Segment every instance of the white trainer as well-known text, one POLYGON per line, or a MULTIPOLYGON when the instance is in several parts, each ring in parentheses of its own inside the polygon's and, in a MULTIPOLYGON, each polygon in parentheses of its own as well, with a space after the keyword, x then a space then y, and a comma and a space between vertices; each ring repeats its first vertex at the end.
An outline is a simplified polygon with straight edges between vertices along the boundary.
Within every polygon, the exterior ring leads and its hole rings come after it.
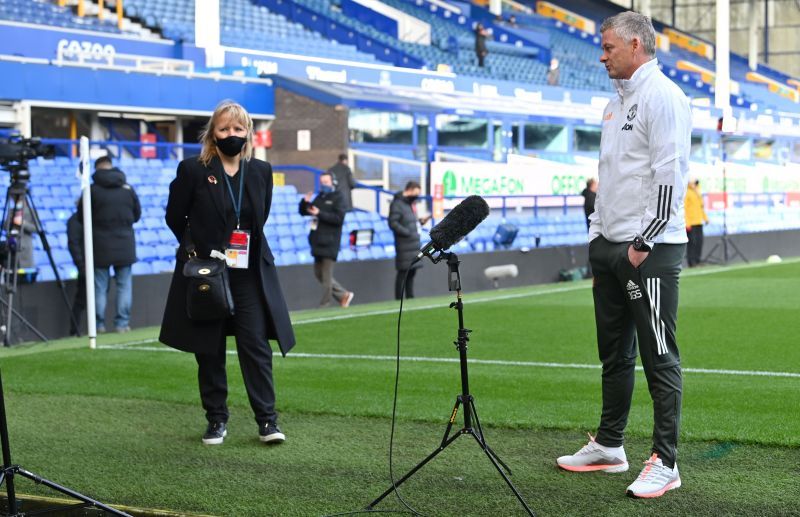
POLYGON ((645 463, 645 466, 636 480, 627 489, 627 495, 631 497, 640 498, 654 498, 662 496, 665 492, 681 487, 681 481, 677 465, 672 468, 664 466, 661 459, 655 452, 645 463))
POLYGON ((623 447, 619 447, 618 450, 612 453, 606 451, 603 447, 596 443, 593 436, 589 434, 590 440, 588 444, 572 455, 562 456, 556 459, 559 467, 565 470, 576 472, 580 472, 601 471, 609 473, 617 473, 626 472, 629 467, 623 447))

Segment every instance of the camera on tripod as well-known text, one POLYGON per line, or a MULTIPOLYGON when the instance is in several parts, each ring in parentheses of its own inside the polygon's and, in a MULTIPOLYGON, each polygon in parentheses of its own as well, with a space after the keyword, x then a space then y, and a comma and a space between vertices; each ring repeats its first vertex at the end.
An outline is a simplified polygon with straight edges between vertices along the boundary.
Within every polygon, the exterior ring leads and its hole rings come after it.
POLYGON ((28 161, 37 157, 52 158, 55 156, 55 146, 42 144, 41 139, 37 137, 31 138, 24 138, 18 134, 0 134, 0 168, 7 170, 12 174, 11 178, 12 184, 22 183, 23 184, 27 183, 30 178, 30 174, 27 167, 28 161))

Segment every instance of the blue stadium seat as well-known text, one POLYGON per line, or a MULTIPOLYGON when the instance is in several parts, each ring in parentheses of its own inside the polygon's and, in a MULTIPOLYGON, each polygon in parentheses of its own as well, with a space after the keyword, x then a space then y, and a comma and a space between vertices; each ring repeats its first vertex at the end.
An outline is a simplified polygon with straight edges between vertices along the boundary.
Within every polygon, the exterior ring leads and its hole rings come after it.
POLYGON ((278 246, 281 251, 294 251, 295 247, 294 238, 286 236, 288 237, 280 237, 279 239, 278 246))
POLYGON ((140 261, 132 264, 132 273, 135 275, 143 275, 152 273, 152 267, 150 263, 140 261))
POLYGON ((153 273, 160 273, 173 272, 175 265, 175 261, 159 260, 155 260, 150 263, 153 273))
POLYGON ((342 248, 339 253, 338 260, 345 262, 350 261, 356 260, 357 256, 355 252, 349 248, 342 248))
POLYGON ((153 260, 159 258, 159 254, 155 245, 136 245, 136 256, 138 260, 142 261, 146 261, 153 260))
POLYGON ((37 276, 37 282, 51 281, 55 280, 55 275, 52 269, 49 264, 45 265, 41 265, 37 266, 38 271, 37 276))
POLYGON ((137 232, 137 239, 140 243, 145 244, 156 244, 160 242, 158 235, 155 231, 151 230, 145 230, 137 232))
POLYGON ((299 250, 296 252, 297 262, 299 264, 310 264, 314 262, 314 259, 309 250, 299 250))

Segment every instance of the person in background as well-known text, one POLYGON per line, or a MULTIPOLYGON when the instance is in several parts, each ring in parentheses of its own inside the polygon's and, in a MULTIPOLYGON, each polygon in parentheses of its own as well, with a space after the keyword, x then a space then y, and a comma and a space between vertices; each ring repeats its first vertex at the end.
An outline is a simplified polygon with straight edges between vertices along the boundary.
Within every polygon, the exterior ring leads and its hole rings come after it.
POLYGON ((486 43, 486 39, 489 34, 488 30, 480 23, 477 24, 474 30, 475 36, 475 51, 479 67, 484 67, 484 62, 485 58, 488 54, 488 49, 486 43))
POLYGON ((343 199, 345 211, 349 211, 353 209, 352 200, 352 190, 356 188, 357 184, 352 171, 348 164, 348 158, 347 154, 339 154, 337 163, 327 170, 332 176, 334 189, 341 193, 343 199))
POLYGON ((688 240, 687 249, 687 261, 689 267, 694 267, 700 264, 702 252, 704 236, 703 225, 708 223, 709 220, 704 209, 704 203, 699 187, 700 183, 698 179, 693 179, 689 182, 685 202, 685 206, 686 228, 688 240))
POLYGON ((33 253, 33 234, 37 232, 37 228, 32 215, 26 196, 19 196, 20 205, 13 207, 9 210, 5 226, 9 231, 9 236, 16 236, 17 267, 23 269, 35 268, 33 253))
POLYGON ((272 369, 272 351, 269 340, 276 340, 284 356, 295 346, 295 338, 270 246, 263 231, 272 203, 273 177, 271 165, 253 157, 253 121, 243 106, 231 100, 224 100, 216 107, 201 134, 201 155, 184 159, 178 166, 176 177, 170 185, 165 217, 168 226, 180 243, 163 318, 159 340, 168 346, 194 354, 197 363, 200 396, 207 423, 201 442, 206 445, 221 445, 226 436, 229 417, 226 363, 228 335, 234 335, 239 366, 258 430, 258 439, 265 444, 280 444, 287 438, 278 425, 272 369), (228 263, 229 282, 235 313, 227 318, 210 321, 195 321, 189 318, 186 305, 188 281, 182 272, 191 250, 203 259, 221 255, 226 256, 235 249, 234 245, 245 243, 247 253, 234 263, 228 263))
MULTIPOLYGON (((116 332, 122 333, 130 331, 129 323, 132 301, 132 264, 137 261, 135 237, 133 225, 141 218, 141 208, 139 199, 133 188, 127 183, 125 174, 114 166, 110 156, 104 156, 96 159, 91 192, 96 314, 97 329, 98 333, 106 332, 105 313, 111 268, 113 268, 116 287, 116 314, 114 320, 116 332)), ((78 208, 78 220, 83 221, 82 204, 78 208)))
POLYGON ((67 227, 68 250, 78 271, 76 290, 72 306, 72 313, 75 320, 70 322, 70 335, 75 336, 79 335, 80 323, 84 311, 86 307, 86 288, 83 237, 83 225, 77 211, 68 218, 66 225, 67 227), (74 326, 76 321, 78 327, 74 326))
POLYGON ((598 186, 597 180, 594 178, 589 178, 586 182, 586 188, 580 193, 584 198, 584 211, 586 219, 587 229, 588 230, 590 226, 590 215, 594 212, 595 208, 596 193, 598 186))
POLYGON ((416 204, 421 192, 421 185, 414 181, 409 181, 405 186, 404 190, 395 194, 389 210, 388 224, 394 235, 396 255, 395 260, 396 269, 395 294, 395 299, 399 300, 403 291, 403 282, 407 275, 405 290, 406 298, 414 298, 414 279, 417 269, 423 266, 421 261, 414 261, 420 249, 420 225, 425 223, 430 217, 418 218, 416 204))
POLYGON ((560 82, 560 73, 559 62, 557 58, 552 58, 550 62, 549 68, 546 77, 547 84, 551 86, 559 86, 560 82))
POLYGON ((310 232, 308 237, 311 248, 311 253, 314 258, 314 273, 316 278, 322 286, 322 295, 319 307, 329 307, 332 297, 344 308, 349 307, 355 294, 347 290, 339 284, 333 276, 334 264, 338 256, 345 213, 343 194, 333 188, 333 176, 329 171, 321 174, 319 179, 320 191, 317 196, 312 199, 314 193, 310 192, 300 201, 299 208, 300 215, 311 216, 310 232))

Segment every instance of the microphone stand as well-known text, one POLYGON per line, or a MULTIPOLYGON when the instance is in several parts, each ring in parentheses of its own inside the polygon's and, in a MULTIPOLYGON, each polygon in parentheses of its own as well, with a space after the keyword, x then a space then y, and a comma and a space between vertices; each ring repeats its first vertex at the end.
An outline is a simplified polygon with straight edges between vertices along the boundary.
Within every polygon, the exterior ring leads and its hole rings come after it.
POLYGON ((365 510, 371 510, 380 502, 462 435, 472 436, 516 497, 528 515, 533 516, 533 512, 508 476, 512 474, 510 469, 487 444, 478 416, 473 397, 470 392, 468 378, 467 344, 471 330, 464 327, 462 294, 459 267, 460 262, 456 253, 427 250, 422 254, 429 257, 434 264, 446 259, 448 267, 448 286, 450 291, 456 291, 457 300, 448 306, 456 310, 458 315, 458 336, 454 344, 459 353, 461 380, 461 393, 457 397, 442 439, 438 447, 383 493, 365 507, 365 510), (463 426, 451 435, 459 410, 463 405, 463 426))

